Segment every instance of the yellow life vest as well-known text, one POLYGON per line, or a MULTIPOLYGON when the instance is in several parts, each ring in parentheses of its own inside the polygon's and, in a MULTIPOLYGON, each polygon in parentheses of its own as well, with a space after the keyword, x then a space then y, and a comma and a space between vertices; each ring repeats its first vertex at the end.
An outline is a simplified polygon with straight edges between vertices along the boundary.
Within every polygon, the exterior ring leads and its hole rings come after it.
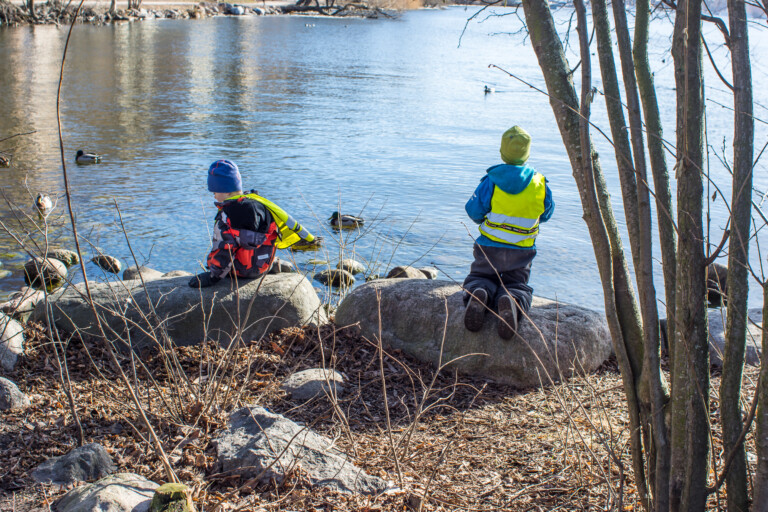
POLYGON ((495 185, 491 201, 491 209, 484 221, 479 227, 480 232, 491 240, 521 247, 532 247, 539 232, 539 218, 545 212, 544 203, 546 192, 546 180, 544 176, 535 172, 530 182, 524 190, 517 194, 509 194, 495 185))
POLYGON ((279 249, 284 249, 289 247, 302 239, 309 242, 313 241, 315 237, 309 231, 304 228, 286 212, 274 203, 265 198, 253 193, 248 193, 241 195, 237 195, 227 199, 236 199, 242 197, 254 200, 264 205, 271 214, 278 228, 278 238, 275 242, 275 246, 279 249))

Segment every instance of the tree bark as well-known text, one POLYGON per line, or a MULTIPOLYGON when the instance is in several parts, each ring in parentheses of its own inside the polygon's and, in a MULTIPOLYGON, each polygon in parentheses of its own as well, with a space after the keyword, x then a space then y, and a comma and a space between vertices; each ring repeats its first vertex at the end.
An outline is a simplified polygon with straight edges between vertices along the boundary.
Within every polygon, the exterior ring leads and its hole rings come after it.
POLYGON ((571 79, 571 75, 547 0, 523 0, 523 6, 530 37, 545 80, 551 104, 571 165, 580 194, 585 221, 590 233, 601 277, 607 318, 627 398, 630 423, 630 443, 634 472, 640 498, 647 506, 647 493, 643 455, 642 433, 636 385, 642 369, 643 353, 642 329, 616 221, 610 203, 610 199, 597 156, 592 147, 591 140, 584 141, 581 135, 578 99, 571 79), (591 164, 585 163, 584 144, 589 146, 591 164))
POLYGON ((677 95, 677 185, 679 239, 678 246, 676 304, 676 336, 672 372, 671 446, 670 511, 701 511, 705 509, 707 493, 706 488, 709 458, 709 361, 706 308, 705 263, 702 211, 703 113, 703 90, 701 38, 701 0, 681 0, 677 7, 672 49, 674 58, 677 95))
POLYGON ((734 97, 733 187, 731 206, 731 235, 729 245, 727 289, 728 293, 725 348, 724 353, 720 397, 725 454, 736 451, 727 475, 727 502, 729 511, 746 512, 749 507, 746 455, 743 442, 739 442, 742 427, 742 411, 740 405, 741 385, 746 347, 748 280, 748 255, 751 215, 754 122, 752 115, 753 105, 746 8, 744 0, 728 0, 729 25, 734 97))
MULTIPOLYGON (((756 417, 756 429, 755 440, 757 452, 757 466, 754 481, 754 495, 752 512, 768 512, 768 363, 762 361, 758 387, 758 407, 756 417)), ((763 319, 768 318, 768 280, 763 285, 763 319)), ((762 354, 768 354, 768 329, 762 329, 762 354)))

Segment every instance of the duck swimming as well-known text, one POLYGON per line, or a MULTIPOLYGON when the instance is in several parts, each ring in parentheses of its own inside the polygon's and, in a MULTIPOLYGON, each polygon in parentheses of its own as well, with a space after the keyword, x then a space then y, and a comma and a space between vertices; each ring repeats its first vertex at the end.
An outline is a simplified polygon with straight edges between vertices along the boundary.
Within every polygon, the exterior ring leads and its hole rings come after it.
POLYGON ((82 150, 78 150, 76 154, 76 163, 80 164, 84 164, 97 163, 101 162, 102 156, 91 152, 86 152, 82 150))
POLYGON ((347 214, 339 214, 339 212, 334 212, 329 219, 331 225, 335 227, 348 228, 353 228, 362 226, 365 223, 363 218, 347 214))
POLYGON ((53 202, 49 196, 39 193, 36 198, 35 202, 35 206, 39 214, 42 218, 46 218, 50 214, 54 207, 53 202))

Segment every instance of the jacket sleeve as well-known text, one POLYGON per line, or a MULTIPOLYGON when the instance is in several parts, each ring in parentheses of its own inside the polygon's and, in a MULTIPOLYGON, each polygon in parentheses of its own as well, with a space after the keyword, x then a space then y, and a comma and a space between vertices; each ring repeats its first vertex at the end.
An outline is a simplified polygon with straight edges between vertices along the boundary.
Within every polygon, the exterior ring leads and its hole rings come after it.
POLYGON ((231 270, 233 264, 232 255, 236 247, 236 241, 229 231, 229 226, 222 220, 220 216, 217 216, 214 225, 212 241, 212 249, 206 259, 207 266, 213 278, 219 279, 225 277, 231 270))
POLYGON ((480 224, 484 221, 487 214, 491 208, 491 201, 493 190, 493 184, 487 175, 482 178, 480 183, 471 197, 465 205, 465 209, 468 215, 476 224, 480 224))
POLYGON ((545 212, 540 216, 540 222, 547 222, 551 217, 553 213, 555 208, 555 204, 553 199, 551 190, 547 184, 545 196, 544 203, 545 212))

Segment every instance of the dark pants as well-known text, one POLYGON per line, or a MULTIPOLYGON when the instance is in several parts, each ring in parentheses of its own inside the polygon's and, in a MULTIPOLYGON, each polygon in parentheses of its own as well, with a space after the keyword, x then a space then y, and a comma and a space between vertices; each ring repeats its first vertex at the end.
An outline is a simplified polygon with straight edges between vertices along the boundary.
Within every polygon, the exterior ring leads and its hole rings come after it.
POLYGON ((479 288, 484 288, 492 301, 491 305, 496 306, 500 297, 509 295, 513 297, 522 311, 527 313, 530 307, 533 289, 527 284, 529 279, 532 261, 536 255, 536 249, 518 249, 488 246, 475 244, 473 250, 474 260, 471 266, 470 271, 463 284, 465 290, 464 299, 465 306, 470 298, 469 293, 479 288))

